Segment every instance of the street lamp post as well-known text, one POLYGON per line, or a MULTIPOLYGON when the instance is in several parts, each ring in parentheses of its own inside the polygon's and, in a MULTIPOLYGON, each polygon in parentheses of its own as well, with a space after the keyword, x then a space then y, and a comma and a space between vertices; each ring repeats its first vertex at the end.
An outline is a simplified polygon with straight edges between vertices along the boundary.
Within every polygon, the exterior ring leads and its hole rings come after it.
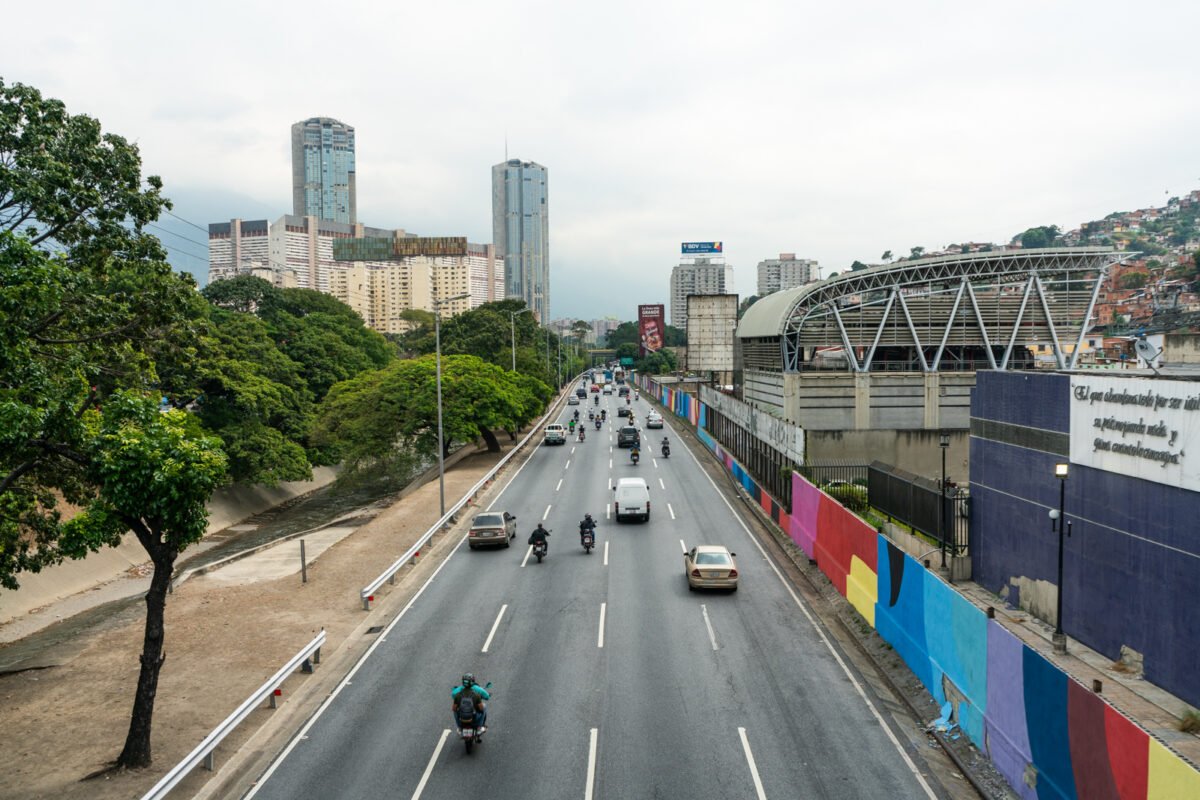
POLYGON ((444 476, 444 452, 443 429, 442 386, 440 339, 440 309, 442 305, 458 300, 470 297, 470 293, 465 293, 448 298, 440 299, 434 298, 433 302, 435 314, 436 389, 437 409, 438 454, 439 474, 439 497, 440 517, 445 517, 444 476))
POLYGON ((1055 475, 1060 481, 1060 488, 1059 509, 1051 509, 1049 515, 1052 521, 1052 531, 1057 527, 1058 537, 1057 583, 1058 592, 1057 597, 1056 623, 1053 640, 1055 650, 1060 653, 1066 653, 1066 641, 1063 629, 1063 598, 1064 594, 1063 575, 1064 547, 1064 534, 1069 535, 1070 523, 1065 521, 1065 483, 1068 477, 1069 469, 1069 463, 1057 463, 1055 467, 1055 475))
POLYGON ((944 571, 946 567, 946 549, 945 510, 946 488, 946 455, 950 442, 949 434, 941 433, 939 439, 939 446, 941 450, 941 474, 938 517, 939 521, 939 534, 941 549, 941 566, 944 571))
POLYGON ((515 316, 532 310, 528 308, 517 311, 512 311, 508 312, 510 315, 510 338, 512 350, 512 357, 511 368, 515 373, 515 316))

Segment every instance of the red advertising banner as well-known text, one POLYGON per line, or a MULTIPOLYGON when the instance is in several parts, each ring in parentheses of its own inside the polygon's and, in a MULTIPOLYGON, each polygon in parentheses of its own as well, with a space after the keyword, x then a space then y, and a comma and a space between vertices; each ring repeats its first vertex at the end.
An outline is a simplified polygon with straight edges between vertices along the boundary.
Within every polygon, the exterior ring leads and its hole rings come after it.
POLYGON ((638 310, 640 341, 639 356, 644 357, 649 353, 662 349, 665 337, 665 321, 664 304, 656 305, 639 305, 638 310))

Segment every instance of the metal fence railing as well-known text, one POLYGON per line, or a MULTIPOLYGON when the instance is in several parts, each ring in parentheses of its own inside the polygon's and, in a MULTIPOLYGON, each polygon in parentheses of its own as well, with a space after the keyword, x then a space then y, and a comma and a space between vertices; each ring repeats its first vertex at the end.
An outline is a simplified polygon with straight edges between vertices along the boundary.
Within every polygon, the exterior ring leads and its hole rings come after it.
POLYGON ((287 677, 299 668, 308 673, 313 672, 313 664, 320 663, 320 651, 326 640, 326 633, 323 629, 319 634, 253 693, 210 733, 180 762, 174 767, 143 796, 141 800, 161 800, 197 766, 202 763, 211 771, 214 766, 214 750, 238 725, 266 700, 270 699, 270 707, 275 708, 279 688, 287 677))
POLYGON ((868 470, 867 493, 870 506, 893 522, 899 522, 933 538, 954 555, 966 554, 969 526, 969 498, 966 492, 948 484, 944 494, 940 490, 939 481, 917 476, 878 461, 872 463, 868 470), (942 506, 939 512, 939 496, 942 506))

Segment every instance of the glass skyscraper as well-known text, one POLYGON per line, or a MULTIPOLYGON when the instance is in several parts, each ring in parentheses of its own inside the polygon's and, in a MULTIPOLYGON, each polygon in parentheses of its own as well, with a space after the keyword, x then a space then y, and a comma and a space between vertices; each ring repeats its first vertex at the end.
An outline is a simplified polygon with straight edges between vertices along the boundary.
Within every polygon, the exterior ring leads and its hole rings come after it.
POLYGON ((497 256, 504 256, 506 297, 522 298, 544 326, 550 319, 547 169, 539 164, 513 159, 492 167, 493 213, 493 239, 497 256))
POLYGON ((315 117, 292 125, 293 209, 294 216, 315 216, 320 219, 350 224, 357 223, 356 203, 355 128, 334 119, 325 117, 315 117))

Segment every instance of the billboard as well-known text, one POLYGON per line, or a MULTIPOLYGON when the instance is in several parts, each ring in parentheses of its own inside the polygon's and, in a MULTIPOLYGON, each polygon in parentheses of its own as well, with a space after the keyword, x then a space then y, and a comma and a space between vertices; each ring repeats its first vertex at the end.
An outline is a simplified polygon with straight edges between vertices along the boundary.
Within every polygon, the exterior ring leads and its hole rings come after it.
POLYGON ((684 255, 707 254, 723 254, 723 242, 718 241, 714 242, 683 242, 681 245, 681 251, 684 255))
POLYGON ((1076 464, 1200 492, 1200 392, 1195 382, 1140 378, 1113 377, 1108 375, 1071 375, 1070 461, 1076 464))
POLYGON ((734 334, 737 326, 738 294, 718 294, 714 295, 688 295, 687 300, 687 369, 694 371, 732 371, 734 367, 734 334))
POLYGON ((639 356, 643 358, 649 353, 662 349, 665 337, 665 320, 664 305, 660 304, 638 305, 638 326, 640 337, 640 343, 639 356))
POLYGON ((467 237, 366 237, 334 240, 333 245, 334 258, 338 261, 384 261, 416 256, 447 257, 467 255, 467 237))

